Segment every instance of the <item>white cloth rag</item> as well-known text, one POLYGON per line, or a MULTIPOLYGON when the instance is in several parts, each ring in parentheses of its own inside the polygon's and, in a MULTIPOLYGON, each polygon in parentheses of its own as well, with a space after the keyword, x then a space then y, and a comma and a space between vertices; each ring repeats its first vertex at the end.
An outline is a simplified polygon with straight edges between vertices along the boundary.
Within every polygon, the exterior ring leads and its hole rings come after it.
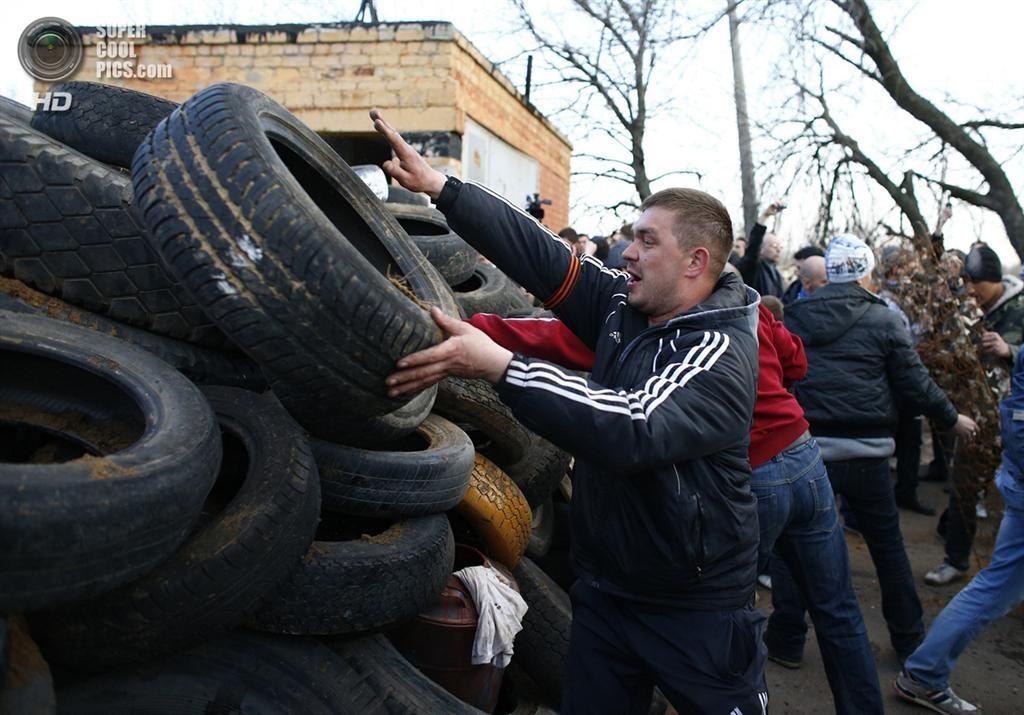
POLYGON ((453 574, 465 584, 471 595, 478 611, 478 623, 473 646, 471 661, 474 665, 489 663, 501 668, 506 667, 512 658, 514 637, 522 628, 522 619, 529 607, 505 576, 496 570, 487 566, 470 566, 453 574))

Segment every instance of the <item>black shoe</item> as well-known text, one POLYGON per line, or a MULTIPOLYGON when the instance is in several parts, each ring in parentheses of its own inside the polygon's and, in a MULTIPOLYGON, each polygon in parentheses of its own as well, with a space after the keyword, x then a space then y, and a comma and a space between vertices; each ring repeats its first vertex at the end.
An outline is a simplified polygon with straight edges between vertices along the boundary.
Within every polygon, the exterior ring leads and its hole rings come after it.
POLYGON ((778 664, 787 669, 794 670, 799 669, 802 665, 802 660, 794 660, 774 655, 769 651, 767 658, 770 660, 778 664))
POLYGON ((896 503, 899 508, 911 511, 920 514, 928 516, 936 516, 936 509, 923 504, 916 498, 911 499, 897 499, 896 503))

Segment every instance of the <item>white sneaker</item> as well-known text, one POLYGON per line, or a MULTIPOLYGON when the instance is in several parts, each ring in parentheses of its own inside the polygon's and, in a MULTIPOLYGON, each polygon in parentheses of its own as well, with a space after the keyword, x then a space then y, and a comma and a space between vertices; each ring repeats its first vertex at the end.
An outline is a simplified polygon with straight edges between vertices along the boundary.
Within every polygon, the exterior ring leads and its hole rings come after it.
POLYGON ((932 585, 946 585, 950 583, 964 579, 967 575, 967 571, 959 569, 944 561, 942 564, 928 572, 924 578, 925 583, 932 585))
POLYGON ((930 709, 936 712, 957 715, 980 712, 979 708, 956 695, 950 687, 936 691, 931 690, 902 671, 894 682, 895 691, 903 699, 930 709))
POLYGON ((768 590, 772 590, 772 583, 771 576, 767 574, 761 574, 757 576, 757 581, 759 585, 768 590))

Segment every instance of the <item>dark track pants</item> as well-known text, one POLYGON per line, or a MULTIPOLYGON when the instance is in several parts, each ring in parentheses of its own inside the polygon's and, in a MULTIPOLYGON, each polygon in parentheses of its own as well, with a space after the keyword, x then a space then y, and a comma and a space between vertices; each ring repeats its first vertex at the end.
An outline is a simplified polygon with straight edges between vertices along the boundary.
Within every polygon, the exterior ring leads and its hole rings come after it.
POLYGON ((616 715, 646 715, 656 684, 680 715, 707 713, 726 715, 765 715, 768 697, 764 673, 766 651, 761 638, 766 617, 758 610, 749 607, 731 611, 696 611, 635 602, 612 597, 577 580, 570 592, 573 608, 573 620, 561 711, 564 715, 612 713, 616 715))

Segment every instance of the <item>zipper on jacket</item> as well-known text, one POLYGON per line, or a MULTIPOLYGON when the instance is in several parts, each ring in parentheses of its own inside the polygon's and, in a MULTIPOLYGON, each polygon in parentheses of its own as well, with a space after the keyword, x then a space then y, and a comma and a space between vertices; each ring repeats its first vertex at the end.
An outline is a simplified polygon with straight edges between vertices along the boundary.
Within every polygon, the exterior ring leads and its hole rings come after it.
POLYGON ((650 327, 643 330, 631 341, 630 341, 620 353, 614 364, 616 374, 623 363, 628 356, 638 344, 645 341, 649 337, 655 335, 662 331, 669 332, 667 323, 652 328, 650 327))
POLYGON ((695 550, 697 557, 696 569, 699 582, 702 578, 702 572, 705 559, 704 528, 704 524, 705 518, 702 500, 700 492, 694 492, 694 496, 697 509, 697 524, 698 528, 697 535, 697 542, 695 550))

